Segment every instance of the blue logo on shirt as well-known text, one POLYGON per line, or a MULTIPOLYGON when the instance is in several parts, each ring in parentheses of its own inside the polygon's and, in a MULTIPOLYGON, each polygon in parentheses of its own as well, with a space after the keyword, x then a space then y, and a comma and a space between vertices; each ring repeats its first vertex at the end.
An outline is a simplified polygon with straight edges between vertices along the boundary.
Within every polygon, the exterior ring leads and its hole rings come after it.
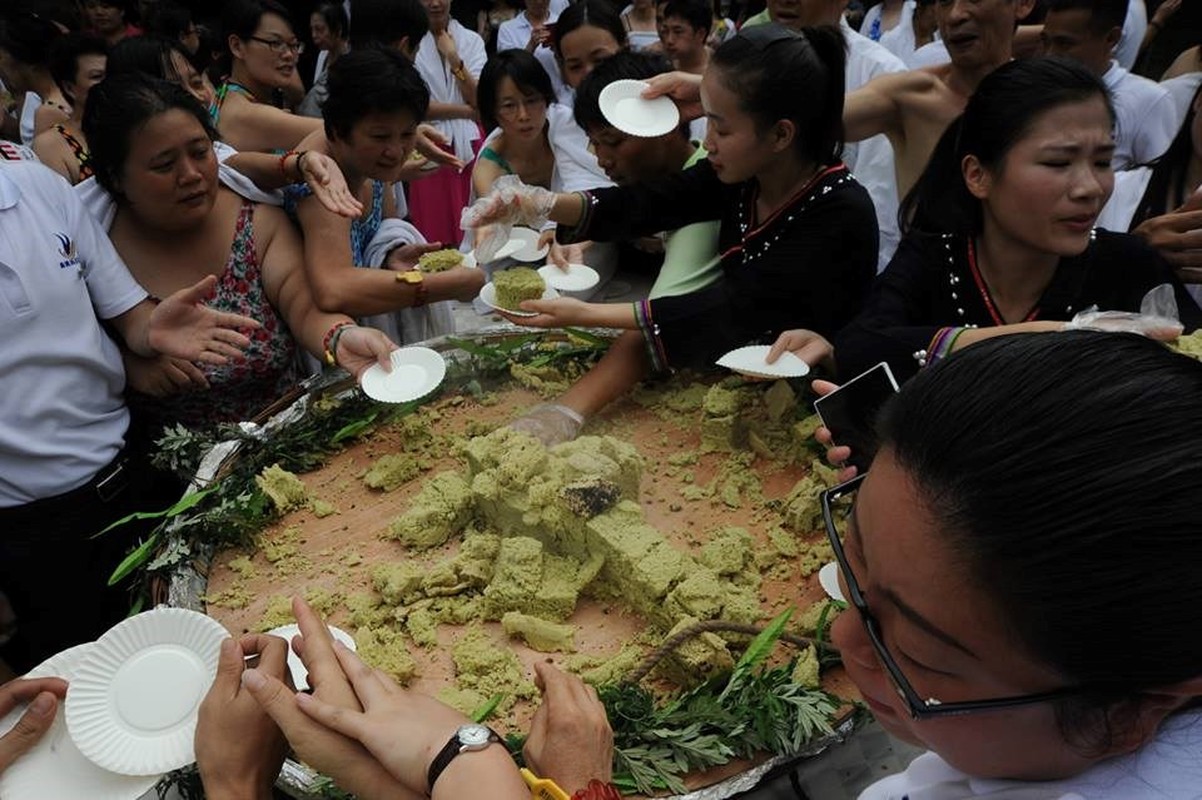
POLYGON ((66 269, 80 264, 77 252, 76 246, 72 239, 63 233, 55 233, 54 236, 57 241, 59 246, 57 251, 59 255, 63 256, 64 260, 59 262, 60 269, 66 269))

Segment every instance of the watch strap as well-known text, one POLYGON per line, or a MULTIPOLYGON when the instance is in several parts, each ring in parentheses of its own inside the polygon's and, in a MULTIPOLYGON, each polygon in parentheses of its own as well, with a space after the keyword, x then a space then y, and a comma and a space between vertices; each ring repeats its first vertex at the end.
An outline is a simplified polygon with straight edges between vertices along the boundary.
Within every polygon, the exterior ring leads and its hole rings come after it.
POLYGON ((498 743, 503 741, 499 735, 489 727, 489 738, 482 746, 472 747, 464 745, 457 730, 434 758, 431 763, 427 775, 427 794, 431 793, 437 780, 453 760, 464 752, 482 750, 494 743, 498 743))

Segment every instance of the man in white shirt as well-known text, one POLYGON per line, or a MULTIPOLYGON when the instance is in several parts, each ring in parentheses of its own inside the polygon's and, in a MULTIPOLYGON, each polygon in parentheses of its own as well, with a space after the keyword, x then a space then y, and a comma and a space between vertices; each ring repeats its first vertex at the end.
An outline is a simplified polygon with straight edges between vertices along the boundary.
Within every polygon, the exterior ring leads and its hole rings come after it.
POLYGON ((497 34, 497 51, 512 49, 524 49, 533 54, 550 77, 555 94, 560 102, 570 102, 571 93, 565 85, 551 45, 554 25, 563 9, 567 7, 567 0, 528 0, 526 8, 510 20, 500 24, 497 34))
MULTIPOLYGON (((845 92, 853 92, 880 75, 905 72, 905 65, 883 46, 854 31, 842 17, 848 0, 769 0, 767 7, 769 20, 787 22, 787 27, 796 28, 824 25, 840 25, 847 43, 848 54, 845 72, 845 92)), ((891 258, 900 238, 897 217, 899 198, 892 147, 886 135, 876 135, 859 142, 847 143, 844 148, 844 161, 858 181, 868 192, 873 201, 878 223, 880 247, 878 261, 878 271, 883 269, 891 258)), ((751 19, 744 26, 753 24, 751 19)))
POLYGON ((1125 70, 1132 70, 1139 54, 1140 48, 1148 28, 1148 18, 1146 5, 1144 0, 1130 0, 1122 28, 1122 35, 1114 50, 1114 58, 1125 70))
POLYGON ((129 416, 122 393, 126 382, 120 352, 100 321, 105 320, 131 351, 150 358, 164 352, 183 361, 222 363, 249 341, 228 327, 256 327, 254 320, 205 308, 203 301, 216 283, 211 277, 158 303, 135 282, 106 236, 61 177, 38 163, 0 162, 0 337, 0 372, 5 387, 0 392, 0 588, 9 598, 18 617, 18 632, 0 648, 0 657, 19 672, 67 646, 91 640, 123 617, 128 603, 123 591, 106 589, 106 579, 119 562, 133 534, 129 529, 92 539, 103 527, 134 510, 157 510, 175 499, 161 496, 148 469, 133 465, 124 452, 129 416))
POLYGON ((694 74, 703 74, 709 60, 709 50, 706 44, 713 26, 713 14, 710 3, 706 0, 668 0, 662 6, 662 23, 660 29, 660 36, 664 52, 671 60, 675 69, 694 74))
POLYGON ((1075 59, 1103 80, 1111 95, 1116 116, 1114 170, 1122 170, 1148 163, 1163 154, 1174 138, 1179 124, 1176 108, 1167 90, 1150 80, 1130 73, 1110 57, 1120 37, 1128 0, 1050 0, 1042 34, 1046 53, 1075 59))

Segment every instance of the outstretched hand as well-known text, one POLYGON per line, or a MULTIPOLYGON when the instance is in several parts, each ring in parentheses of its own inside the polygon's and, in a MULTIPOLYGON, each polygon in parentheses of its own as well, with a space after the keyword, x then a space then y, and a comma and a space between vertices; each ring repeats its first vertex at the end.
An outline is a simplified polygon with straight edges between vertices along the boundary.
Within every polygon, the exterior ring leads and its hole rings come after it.
POLYGON ((833 359, 834 349, 830 342, 815 332, 803 329, 783 331, 769 350, 765 360, 767 364, 773 364, 786 352, 791 352, 811 367, 821 365, 833 371, 834 363, 833 359))
POLYGON ((159 303, 150 315, 146 335, 149 348, 159 353, 189 361, 197 361, 219 365, 224 364, 231 358, 238 358, 251 341, 235 329, 256 329, 261 325, 250 317, 214 310, 203 303, 211 295, 217 283, 216 275, 209 275, 194 285, 174 293, 159 303))
POLYGON ((0 717, 6 715, 19 705, 28 702, 29 706, 12 729, 0 737, 0 774, 35 745, 50 728, 54 721, 61 701, 65 697, 67 682, 58 678, 41 678, 37 679, 17 679, 0 686, 0 717))
POLYGON ((542 694, 542 701, 533 718, 530 733, 523 749, 524 760, 538 776, 554 780, 556 784, 569 793, 584 789, 592 779, 607 783, 612 779, 613 735, 605 710, 594 688, 585 684, 578 677, 564 673, 547 663, 535 662, 535 684, 542 694))
POLYGON ((464 169, 465 165, 453 152, 449 151, 450 141, 442 132, 432 125, 425 123, 418 125, 415 143, 415 149, 428 160, 443 166, 450 166, 460 171, 464 169))
POLYGON ((215 680, 200 707, 195 739, 197 765, 208 797, 212 800, 223 798, 269 798, 285 756, 285 739, 277 726, 241 683, 247 656, 259 656, 257 668, 279 680, 287 679, 287 643, 277 637, 252 633, 236 641, 232 638, 222 641, 215 680))
POLYGON ((345 329, 338 339, 336 357, 338 364, 359 380, 364 371, 374 364, 378 364, 387 372, 391 372, 391 352, 399 347, 382 332, 373 328, 358 325, 345 329))
POLYGON ((363 212, 364 208, 362 202, 352 194, 336 161, 324 153, 313 151, 306 151, 300 162, 301 173, 306 183, 320 204, 334 214, 353 219, 358 218, 363 212))
POLYGON ((648 87, 643 93, 644 99, 652 99, 662 96, 667 96, 675 102, 683 119, 692 120, 704 116, 704 112, 700 99, 701 76, 680 71, 675 71, 654 76, 647 80, 648 87))
POLYGON ((575 298, 559 297, 550 299, 523 301, 520 305, 520 310, 537 313, 534 317, 509 314, 503 311, 497 312, 503 317, 516 325, 539 328, 557 328, 588 325, 588 312, 591 304, 575 298))
MULTIPOLYGON (((302 711, 294 691, 275 677, 257 669, 244 672, 243 683, 261 706, 282 729, 290 744, 304 762, 335 780, 341 788, 363 798, 386 798, 398 800, 419 800, 425 796, 424 790, 413 790, 403 785, 359 742, 324 725, 302 711)), ((291 644, 308 669, 308 678, 314 697, 327 706, 359 712, 362 706, 334 651, 334 640, 323 620, 299 597, 293 599, 292 608, 301 632, 291 644)))

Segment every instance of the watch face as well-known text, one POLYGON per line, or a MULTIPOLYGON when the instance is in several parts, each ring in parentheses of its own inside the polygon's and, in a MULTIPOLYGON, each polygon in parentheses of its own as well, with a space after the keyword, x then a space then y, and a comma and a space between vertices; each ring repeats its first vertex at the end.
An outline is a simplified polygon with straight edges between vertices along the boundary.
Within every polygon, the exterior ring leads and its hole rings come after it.
POLYGON ((487 726, 472 724, 462 726, 458 729, 457 734, 459 740, 462 745, 466 747, 475 747, 489 743, 491 738, 491 732, 487 726))

